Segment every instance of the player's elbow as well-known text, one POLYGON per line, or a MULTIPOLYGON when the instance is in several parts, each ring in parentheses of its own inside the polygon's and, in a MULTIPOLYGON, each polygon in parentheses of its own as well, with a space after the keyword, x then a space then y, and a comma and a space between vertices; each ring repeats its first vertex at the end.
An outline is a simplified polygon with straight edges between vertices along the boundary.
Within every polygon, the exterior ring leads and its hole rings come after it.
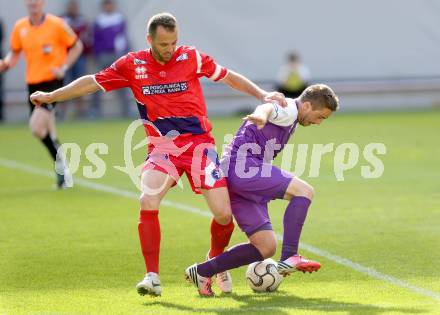
POLYGON ((273 110, 273 106, 272 103, 263 103, 265 104, 258 105, 256 109, 256 112, 261 112, 267 119, 270 116, 273 110))
POLYGON ((74 50, 75 55, 80 56, 84 49, 84 46, 81 40, 79 39, 77 39, 77 40, 71 49, 73 52, 74 50))
POLYGON ((101 89, 100 85, 97 83, 94 77, 94 75, 86 75, 76 80, 79 80, 84 84, 85 90, 83 94, 86 94, 93 93, 101 89))
POLYGON ((75 46, 77 46, 78 53, 79 55, 83 52, 84 48, 84 46, 81 40, 78 40, 75 46))

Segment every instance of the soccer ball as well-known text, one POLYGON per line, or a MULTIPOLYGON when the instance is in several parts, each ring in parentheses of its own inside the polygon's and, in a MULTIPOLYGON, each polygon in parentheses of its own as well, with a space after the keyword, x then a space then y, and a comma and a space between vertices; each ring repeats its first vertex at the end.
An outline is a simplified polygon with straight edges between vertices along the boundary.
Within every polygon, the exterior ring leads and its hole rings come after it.
POLYGON ((283 278, 278 272, 277 268, 277 264, 274 260, 269 258, 263 261, 255 262, 249 265, 246 272, 246 276, 247 282, 251 289, 255 292, 271 292, 276 291, 281 282, 282 282, 283 278))

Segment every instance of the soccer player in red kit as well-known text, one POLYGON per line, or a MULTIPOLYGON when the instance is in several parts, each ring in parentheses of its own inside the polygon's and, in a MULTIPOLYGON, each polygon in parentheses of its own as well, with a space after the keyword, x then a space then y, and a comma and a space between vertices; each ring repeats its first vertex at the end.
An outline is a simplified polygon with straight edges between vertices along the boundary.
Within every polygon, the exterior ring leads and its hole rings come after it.
MULTIPOLYGON (((178 29, 175 17, 168 13, 160 13, 149 19, 147 40, 152 48, 126 54, 113 63, 110 67, 94 75, 84 76, 64 87, 50 93, 36 92, 31 97, 31 101, 36 105, 71 99, 101 89, 107 92, 120 88, 129 87, 132 91, 149 140, 148 149, 148 157, 142 171, 142 193, 140 199, 140 217, 138 227, 140 241, 147 272, 146 277, 136 286, 139 294, 161 295, 162 290, 159 276, 160 226, 158 216, 160 202, 171 187, 175 185, 184 172, 187 176, 194 192, 203 194, 214 217, 211 223, 211 246, 206 259, 212 258, 222 253, 228 244, 234 228, 231 213, 230 202, 225 179, 220 171, 214 140, 210 132, 212 128, 207 116, 205 103, 199 79, 204 76, 215 82, 220 81, 238 90, 253 96, 262 101, 277 101, 283 106, 287 105, 283 94, 275 92, 266 92, 245 77, 219 65, 210 57, 189 46, 177 46, 178 29)), ((232 292, 232 281, 228 272, 216 275, 217 284, 223 292, 232 292)))

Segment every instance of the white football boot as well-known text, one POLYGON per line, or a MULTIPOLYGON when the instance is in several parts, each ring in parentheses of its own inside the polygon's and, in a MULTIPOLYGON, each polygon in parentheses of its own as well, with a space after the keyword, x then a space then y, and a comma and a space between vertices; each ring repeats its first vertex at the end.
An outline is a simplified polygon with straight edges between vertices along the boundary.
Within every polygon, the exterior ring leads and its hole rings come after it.
MULTIPOLYGON (((223 293, 231 293, 232 291, 232 279, 231 275, 229 271, 226 271, 216 274, 216 283, 217 285, 223 293)), ((208 254, 206 256, 206 260, 209 260, 213 258, 209 258, 209 251, 208 254)))
POLYGON ((162 292, 162 290, 159 275, 153 272, 148 272, 150 273, 147 273, 144 279, 136 285, 137 292, 141 295, 145 295, 160 296, 162 292))
POLYGON ((73 186, 73 177, 68 167, 68 162, 64 156, 63 154, 57 153, 57 158, 55 162, 55 170, 57 178, 57 182, 56 184, 58 189, 65 189, 72 188, 73 186))
POLYGON ((226 271, 216 274, 216 283, 220 289, 223 293, 231 293, 232 291, 232 279, 230 274, 229 271, 226 271))

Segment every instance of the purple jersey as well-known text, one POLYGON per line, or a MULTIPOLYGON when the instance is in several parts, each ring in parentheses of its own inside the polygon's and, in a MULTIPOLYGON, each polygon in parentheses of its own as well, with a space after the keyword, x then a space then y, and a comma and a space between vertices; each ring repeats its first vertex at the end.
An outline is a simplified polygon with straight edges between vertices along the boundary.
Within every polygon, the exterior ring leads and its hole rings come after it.
POLYGON ((285 109, 274 102, 274 108, 266 124, 260 131, 252 122, 246 121, 240 127, 232 141, 228 146, 225 151, 222 158, 222 163, 233 163, 245 156, 249 158, 254 158, 259 159, 266 163, 270 163, 284 147, 295 130, 298 121, 297 119, 298 111, 296 99, 287 99, 288 105, 285 109))
POLYGON ((226 149, 221 162, 221 167, 227 178, 232 210, 234 216, 241 229, 249 236, 257 231, 272 229, 268 212, 267 204, 271 199, 283 198, 286 190, 294 175, 283 171, 271 164, 276 155, 283 149, 296 128, 298 112, 297 103, 295 99, 287 99, 288 106, 283 108, 276 104, 265 126, 259 131, 252 122, 244 122, 229 145, 226 149))
POLYGON ((93 51, 95 55, 98 55, 108 53, 122 55, 128 51, 128 42, 126 32, 126 24, 123 15, 117 12, 109 13, 102 12, 98 15, 94 24, 93 41, 93 51))

